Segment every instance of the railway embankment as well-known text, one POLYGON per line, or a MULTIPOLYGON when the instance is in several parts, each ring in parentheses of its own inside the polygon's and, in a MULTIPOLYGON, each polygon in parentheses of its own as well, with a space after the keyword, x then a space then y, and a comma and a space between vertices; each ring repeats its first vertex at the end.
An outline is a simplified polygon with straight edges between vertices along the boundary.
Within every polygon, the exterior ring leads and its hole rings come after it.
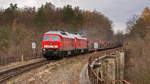
POLYGON ((55 61, 49 60, 52 61, 44 65, 34 69, 32 69, 28 71, 13 77, 6 81, 6 84, 99 84, 103 83, 110 84, 129 84, 124 78, 125 72, 124 74, 125 67, 125 63, 126 53, 124 50, 116 48, 117 49, 111 49, 93 53, 75 56, 71 57, 68 57, 58 60, 55 61))
POLYGON ((58 60, 54 61, 52 60, 51 59, 49 63, 35 69, 31 69, 31 70, 18 75, 6 81, 6 83, 13 84, 80 84, 79 82, 80 78, 80 74, 85 64, 87 64, 89 57, 97 53, 90 53, 92 54, 77 55, 79 56, 68 57, 58 60), (52 61, 54 62, 51 62, 52 61))

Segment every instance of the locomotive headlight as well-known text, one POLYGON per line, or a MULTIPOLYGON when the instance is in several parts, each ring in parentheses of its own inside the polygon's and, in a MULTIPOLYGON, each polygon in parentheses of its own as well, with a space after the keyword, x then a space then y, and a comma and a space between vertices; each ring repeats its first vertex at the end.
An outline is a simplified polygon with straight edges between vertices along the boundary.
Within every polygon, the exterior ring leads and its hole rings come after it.
POLYGON ((43 49, 43 51, 46 51, 46 49, 43 49))

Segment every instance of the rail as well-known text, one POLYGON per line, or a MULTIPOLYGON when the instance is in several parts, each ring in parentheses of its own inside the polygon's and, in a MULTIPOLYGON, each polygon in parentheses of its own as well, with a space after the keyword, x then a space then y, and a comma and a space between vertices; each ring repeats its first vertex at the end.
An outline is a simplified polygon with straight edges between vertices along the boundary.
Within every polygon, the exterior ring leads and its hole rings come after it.
POLYGON ((28 64, 18 66, 8 69, 1 71, 0 72, 0 83, 4 82, 6 80, 10 79, 10 78, 15 76, 24 72, 32 69, 40 66, 45 64, 49 63, 49 61, 42 59, 44 60, 40 60, 40 61, 28 64))
POLYGON ((88 73, 91 84, 115 84, 115 83, 119 84, 117 83, 121 84, 119 83, 124 84, 132 84, 127 81, 125 80, 106 80, 102 79, 98 74, 97 75, 93 68, 93 66, 96 60, 97 62, 98 59, 101 60, 108 57, 115 57, 111 55, 115 54, 117 51, 123 50, 123 48, 116 48, 114 49, 107 50, 103 52, 102 52, 100 56, 94 56, 90 57, 88 65, 88 73))

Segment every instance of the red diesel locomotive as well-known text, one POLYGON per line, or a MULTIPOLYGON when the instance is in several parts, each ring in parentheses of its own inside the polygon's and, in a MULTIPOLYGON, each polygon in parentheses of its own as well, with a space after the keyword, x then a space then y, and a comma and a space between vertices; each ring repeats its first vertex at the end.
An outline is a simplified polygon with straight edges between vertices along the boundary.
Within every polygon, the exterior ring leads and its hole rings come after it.
POLYGON ((42 46, 42 52, 44 57, 48 58, 57 57, 61 57, 71 55, 83 53, 88 52, 88 49, 87 38, 85 38, 82 36, 78 34, 74 34, 66 32, 60 31, 48 31, 50 32, 46 32, 43 37, 42 46))

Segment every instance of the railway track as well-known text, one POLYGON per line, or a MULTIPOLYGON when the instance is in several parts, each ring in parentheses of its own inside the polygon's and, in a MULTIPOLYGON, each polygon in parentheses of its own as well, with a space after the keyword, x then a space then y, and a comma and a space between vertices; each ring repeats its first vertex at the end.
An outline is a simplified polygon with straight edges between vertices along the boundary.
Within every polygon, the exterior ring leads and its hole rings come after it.
POLYGON ((45 59, 42 60, 37 62, 24 65, 17 66, 9 69, 0 71, 0 83, 1 83, 15 76, 30 70, 41 66, 50 62, 45 59))

